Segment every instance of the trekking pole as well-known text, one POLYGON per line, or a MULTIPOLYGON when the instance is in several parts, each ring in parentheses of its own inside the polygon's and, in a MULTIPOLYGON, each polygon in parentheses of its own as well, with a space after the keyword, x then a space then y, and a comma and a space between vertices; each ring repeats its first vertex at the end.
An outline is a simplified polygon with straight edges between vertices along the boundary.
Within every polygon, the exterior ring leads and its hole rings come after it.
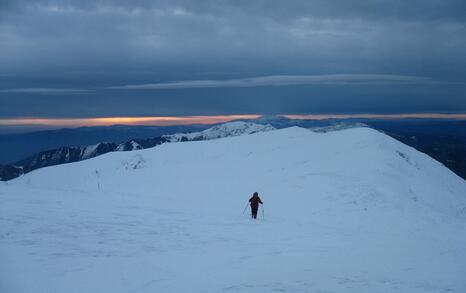
POLYGON ((265 219, 264 212, 264 207, 262 203, 261 207, 262 205, 262 209, 263 219, 265 219))
POLYGON ((246 210, 249 203, 250 202, 247 202, 245 207, 242 213, 243 215, 246 210))

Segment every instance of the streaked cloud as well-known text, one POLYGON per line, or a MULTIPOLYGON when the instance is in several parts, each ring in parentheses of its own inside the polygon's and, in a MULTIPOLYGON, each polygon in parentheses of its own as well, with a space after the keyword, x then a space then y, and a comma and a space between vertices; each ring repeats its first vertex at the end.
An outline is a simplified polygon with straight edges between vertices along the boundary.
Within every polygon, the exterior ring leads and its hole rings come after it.
POLYGON ((289 1, 271 0, 238 1, 146 0, 126 1, 118 0, 0 0, 0 117, 76 117, 217 115, 261 113, 265 114, 443 112, 466 111, 466 0, 365 1, 357 0, 293 0, 289 1))
POLYGON ((8 93, 29 94, 48 95, 69 94, 73 94, 71 95, 80 94, 85 94, 90 93, 93 91, 87 89, 69 88, 14 88, 12 89, 2 89, 1 88, 0 93, 8 93))
POLYGON ((109 88, 116 89, 150 90, 161 89, 199 88, 247 87, 274 86, 305 85, 347 85, 351 84, 370 85, 401 84, 432 84, 440 82, 428 78, 417 76, 394 75, 376 74, 332 74, 330 75, 280 75, 264 76, 248 78, 235 79, 215 80, 191 80, 162 83, 157 83, 133 85, 114 86, 109 88))

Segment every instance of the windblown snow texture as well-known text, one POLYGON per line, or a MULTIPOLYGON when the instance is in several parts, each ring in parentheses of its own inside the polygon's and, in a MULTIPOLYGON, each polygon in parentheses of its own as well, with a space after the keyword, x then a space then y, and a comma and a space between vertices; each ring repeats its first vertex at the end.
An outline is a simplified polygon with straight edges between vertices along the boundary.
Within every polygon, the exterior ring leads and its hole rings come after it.
POLYGON ((285 129, 208 141, 163 144, 152 149, 111 153, 81 162, 40 169, 0 185, 0 292, 275 292, 447 292, 466 293, 466 182, 429 157, 383 134, 368 128, 360 128, 321 133, 294 127, 285 129), (266 219, 252 220, 241 212, 253 191, 258 191, 264 203, 266 219))

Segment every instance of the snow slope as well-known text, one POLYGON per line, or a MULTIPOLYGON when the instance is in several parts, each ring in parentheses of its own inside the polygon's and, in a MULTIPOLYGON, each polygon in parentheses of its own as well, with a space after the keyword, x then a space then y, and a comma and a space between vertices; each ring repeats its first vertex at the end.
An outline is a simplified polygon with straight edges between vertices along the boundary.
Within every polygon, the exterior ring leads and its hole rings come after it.
POLYGON ((86 161, 40 169, 0 185, 0 292, 341 292, 466 292, 466 182, 429 157, 377 131, 367 128, 358 128, 326 133, 317 133, 301 128, 292 128, 208 141, 175 143, 138 151, 111 153, 86 161), (258 191, 264 203, 264 219, 252 220, 242 213, 250 193, 258 191))

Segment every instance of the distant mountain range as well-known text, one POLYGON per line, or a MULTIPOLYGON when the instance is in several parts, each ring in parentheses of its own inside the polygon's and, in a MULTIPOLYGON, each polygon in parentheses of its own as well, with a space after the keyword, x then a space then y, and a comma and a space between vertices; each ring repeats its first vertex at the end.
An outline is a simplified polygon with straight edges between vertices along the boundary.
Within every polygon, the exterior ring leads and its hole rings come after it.
POLYGON ((0 164, 9 164, 13 163, 40 152, 68 146, 84 146, 91 145, 103 142, 110 142, 118 144, 123 143, 132 139, 143 139, 162 136, 168 134, 183 133, 203 130, 211 126, 209 125, 163 126, 137 126, 115 125, 113 126, 104 126, 88 127, 68 128, 56 130, 39 131, 27 133, 4 134, 0 134, 0 164))
POLYGON ((224 137, 241 135, 274 130, 275 128, 268 124, 264 125, 248 122, 236 121, 218 125, 203 131, 197 132, 170 134, 148 139, 132 139, 120 144, 104 142, 85 146, 67 146, 40 152, 12 164, 4 165, 0 165, 0 180, 10 180, 28 172, 44 167, 80 161, 99 156, 110 152, 121 151, 130 151, 149 148, 165 143, 189 141, 208 140, 224 137))
POLYGON ((199 132, 186 133, 167 135, 162 136, 166 141, 171 142, 194 141, 215 139, 232 136, 245 135, 273 130, 277 129, 269 124, 259 124, 251 122, 236 121, 222 124, 214 126, 206 130, 199 132))
POLYGON ((264 116, 248 122, 232 122, 212 126, 202 125, 158 127, 146 126, 85 127, 74 129, 67 129, 52 131, 43 131, 35 133, 0 136, 0 153, 5 157, 15 158, 15 154, 23 152, 27 149, 32 150, 45 147, 44 143, 48 138, 52 138, 51 144, 64 143, 56 147, 41 151, 22 159, 18 159, 8 164, 0 165, 0 180, 9 180, 36 169, 48 166, 80 161, 114 151, 128 151, 153 147, 163 143, 201 140, 205 140, 296 126, 307 128, 320 132, 340 130, 357 126, 367 126, 383 132, 427 154, 442 163, 466 180, 466 121, 422 119, 386 120, 351 119, 347 120, 293 120, 278 116, 264 116), (84 143, 73 147, 71 142, 92 141, 92 143, 84 143), (110 142, 102 142, 111 137, 118 138, 110 142), (68 137, 70 142, 66 143, 68 137))

